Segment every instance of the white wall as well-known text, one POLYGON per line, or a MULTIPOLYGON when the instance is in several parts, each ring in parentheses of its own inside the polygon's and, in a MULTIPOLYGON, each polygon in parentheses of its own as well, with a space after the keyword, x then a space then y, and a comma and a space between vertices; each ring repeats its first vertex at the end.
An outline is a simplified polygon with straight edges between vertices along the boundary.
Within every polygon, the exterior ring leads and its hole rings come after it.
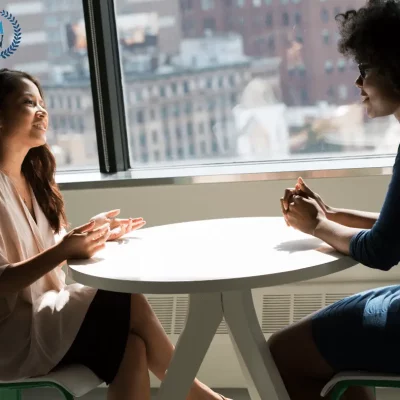
MULTIPOLYGON (((68 218, 73 226, 86 222, 90 217, 99 212, 115 208, 121 208, 121 216, 144 216, 149 226, 194 220, 216 218, 252 216, 280 216, 280 207, 279 200, 285 188, 293 186, 293 181, 263 181, 261 182, 247 182, 216 184, 204 184, 108 189, 74 190, 63 192, 66 202, 68 218)), ((331 178, 307 180, 308 184, 319 193, 328 204, 333 206, 359 209, 371 211, 379 211, 383 202, 390 176, 373 176, 369 177, 331 178)), ((359 280, 374 279, 380 279, 384 280, 400 278, 400 274, 395 269, 387 273, 379 271, 374 271, 364 267, 356 267, 349 271, 335 275, 334 279, 347 279, 351 277, 359 280)))

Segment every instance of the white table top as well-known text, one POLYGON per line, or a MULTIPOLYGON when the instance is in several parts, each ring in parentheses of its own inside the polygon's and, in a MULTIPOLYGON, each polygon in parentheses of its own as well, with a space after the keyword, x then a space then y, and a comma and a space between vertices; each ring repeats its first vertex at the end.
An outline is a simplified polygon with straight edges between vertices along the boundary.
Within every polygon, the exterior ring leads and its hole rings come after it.
POLYGON ((75 281, 100 289, 132 293, 162 294, 173 294, 203 292, 219 292, 233 290, 240 290, 286 284, 319 277, 341 271, 357 264, 354 260, 337 252, 319 240, 288 227, 282 218, 243 218, 197 221, 153 227, 133 232, 117 242, 108 242, 105 249, 97 253, 93 258, 85 260, 69 260, 70 274, 75 281))

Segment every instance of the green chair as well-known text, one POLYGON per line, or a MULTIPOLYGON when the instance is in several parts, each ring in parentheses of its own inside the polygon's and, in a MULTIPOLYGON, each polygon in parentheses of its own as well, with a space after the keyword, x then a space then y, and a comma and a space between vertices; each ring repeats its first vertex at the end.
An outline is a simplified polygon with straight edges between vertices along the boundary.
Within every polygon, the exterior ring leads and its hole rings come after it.
POLYGON ((370 387, 374 389, 378 387, 389 387, 400 388, 400 375, 379 374, 360 372, 342 372, 334 376, 325 386, 321 392, 321 396, 325 397, 329 394, 331 400, 339 400, 347 389, 352 386, 359 386, 370 387))
POLYGON ((52 372, 45 376, 9 382, 0 381, 0 400, 22 400, 22 392, 24 389, 35 388, 52 387, 58 389, 63 395, 66 400, 72 400, 75 398, 83 396, 103 383, 91 370, 81 365, 71 365, 52 372))

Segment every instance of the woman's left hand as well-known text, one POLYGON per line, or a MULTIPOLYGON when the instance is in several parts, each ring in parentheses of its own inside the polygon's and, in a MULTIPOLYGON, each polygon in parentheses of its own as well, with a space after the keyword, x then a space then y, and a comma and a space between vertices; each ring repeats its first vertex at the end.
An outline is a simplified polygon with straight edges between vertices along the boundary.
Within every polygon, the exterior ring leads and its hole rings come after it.
POLYGON ((285 209, 283 199, 281 199, 281 205, 285 220, 290 226, 307 234, 313 234, 315 229, 320 221, 325 218, 325 214, 323 210, 316 200, 311 198, 306 198, 299 195, 294 195, 290 202, 288 210, 285 209))
POLYGON ((114 218, 120 214, 120 210, 116 209, 98 214, 90 219, 95 221, 95 227, 101 226, 106 223, 110 223, 110 235, 107 241, 114 241, 120 238, 126 234, 138 229, 142 228, 146 223, 142 218, 132 218, 124 219, 114 218))

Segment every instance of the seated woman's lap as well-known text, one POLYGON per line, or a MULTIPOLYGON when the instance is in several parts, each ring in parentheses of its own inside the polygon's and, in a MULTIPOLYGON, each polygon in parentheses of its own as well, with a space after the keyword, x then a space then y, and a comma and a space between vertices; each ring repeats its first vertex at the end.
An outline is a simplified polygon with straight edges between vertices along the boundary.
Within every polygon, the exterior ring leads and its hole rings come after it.
POLYGON ((274 335, 270 341, 271 350, 280 372, 303 375, 307 374, 316 379, 329 379, 335 373, 347 370, 357 370, 369 372, 389 373, 400 374, 400 286, 390 286, 359 293, 339 301, 321 310, 301 321, 288 327, 274 335))
POLYGON ((90 369, 100 378, 108 384, 112 382, 117 373, 124 354, 130 329, 131 299, 131 295, 126 293, 119 293, 101 290, 98 290, 90 306, 80 329, 71 347, 58 365, 59 367, 72 364, 80 364, 84 365, 90 369))

